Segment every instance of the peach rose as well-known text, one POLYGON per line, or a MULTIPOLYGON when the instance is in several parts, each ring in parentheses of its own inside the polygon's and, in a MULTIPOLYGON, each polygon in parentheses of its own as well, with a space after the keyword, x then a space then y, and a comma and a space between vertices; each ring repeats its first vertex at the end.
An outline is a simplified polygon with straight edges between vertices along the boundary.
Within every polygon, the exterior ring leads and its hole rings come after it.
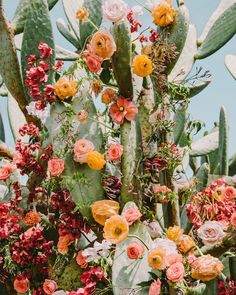
POLYGON ((90 43, 92 51, 97 55, 104 59, 110 58, 116 50, 116 45, 114 41, 113 36, 107 31, 99 30, 101 31, 96 32, 93 36, 90 43))
POLYGON ((83 251, 81 251, 83 250, 79 251, 76 257, 76 261, 79 266, 83 269, 87 267, 88 265, 88 264, 85 259, 83 255, 83 251))
POLYGON ((220 243, 224 236, 225 236, 224 229, 223 225, 219 222, 215 221, 206 221, 197 231, 199 237, 205 245, 210 245, 212 246, 217 244, 220 243))
POLYGON ((88 140, 84 139, 80 139, 78 140, 77 140, 74 146, 74 160, 79 163, 82 164, 87 162, 87 154, 95 149, 95 148, 92 142, 88 140))
POLYGON ((178 242, 180 239, 183 233, 183 229, 181 227, 174 225, 176 226, 170 227, 168 228, 166 232, 166 235, 168 239, 174 241, 174 242, 178 242))
POLYGON ((148 295, 159 295, 161 292, 161 283, 160 279, 156 279, 158 280, 153 281, 149 288, 149 291, 148 295))
POLYGON ((182 255, 177 253, 173 253, 173 254, 166 255, 168 256, 166 257, 167 263, 169 266, 173 264, 178 262, 182 263, 183 259, 182 255))
POLYGON ((125 210, 124 214, 122 214, 123 216, 127 221, 129 225, 130 226, 142 216, 142 215, 138 209, 136 208, 129 208, 125 210))
POLYGON ((173 264, 167 269, 166 275, 168 280, 172 282, 178 282, 182 281, 183 278, 185 274, 185 271, 183 263, 179 262, 177 262, 173 264))
POLYGON ((231 215, 230 222, 231 224, 234 229, 236 230, 236 212, 235 212, 231 215))
POLYGON ((123 146, 119 144, 111 144, 108 149, 107 161, 108 160, 112 161, 116 161, 120 160, 123 153, 123 146))
POLYGON ((47 278, 44 282, 43 287, 44 292, 48 295, 52 295, 56 290, 58 287, 57 283, 53 280, 49 280, 47 278))
POLYGON ((132 242, 127 248, 127 256, 131 259, 136 259, 134 260, 141 258, 144 252, 144 247, 138 243, 136 242, 132 242))
POLYGON ((0 180, 7 180, 11 175, 15 168, 15 166, 13 165, 14 164, 8 163, 4 165, 0 168, 0 180))
POLYGON ((230 186, 229 186, 225 188, 224 191, 224 199, 227 200, 234 200, 234 199, 236 196, 236 189, 234 187, 230 186))
POLYGON ((178 248, 181 253, 186 253, 190 251, 195 247, 195 243, 193 239, 190 236, 186 235, 182 235, 180 240, 178 244, 178 248))
POLYGON ((74 237, 70 234, 66 234, 68 235, 60 236, 59 238, 57 246, 58 252, 63 255, 65 255, 69 250, 69 245, 74 241, 74 237))
POLYGON ((63 159, 55 158, 48 160, 48 170, 51 176, 59 176, 64 170, 65 164, 63 159))
POLYGON ((30 287, 30 283, 28 279, 29 278, 27 278, 23 275, 18 275, 15 279, 13 284, 14 286, 15 291, 20 294, 24 294, 28 291, 30 287))
POLYGON ((118 202, 110 200, 101 200, 93 203, 91 207, 94 220, 98 223, 102 225, 104 225, 107 219, 109 219, 111 216, 116 215, 119 213, 119 209, 120 207, 118 202))

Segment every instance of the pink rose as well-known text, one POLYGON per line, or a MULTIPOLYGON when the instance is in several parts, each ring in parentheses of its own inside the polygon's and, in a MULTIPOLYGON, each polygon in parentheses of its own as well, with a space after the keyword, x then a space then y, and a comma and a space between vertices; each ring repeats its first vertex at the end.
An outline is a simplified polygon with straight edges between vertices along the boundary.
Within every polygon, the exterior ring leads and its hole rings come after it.
POLYGON ((172 264, 167 270, 166 275, 168 280, 172 282, 177 282, 182 281, 183 278, 185 274, 185 271, 183 263, 179 262, 172 264))
POLYGON ((137 259, 141 258, 144 252, 144 247, 136 242, 132 242, 127 248, 127 256, 131 259, 137 259))
POLYGON ((231 224, 236 231, 236 212, 235 212, 231 215, 230 222, 231 224))
POLYGON ((158 279, 153 282, 152 283, 149 288, 149 292, 148 295, 159 295, 161 292, 161 283, 160 279, 158 279))
POLYGON ((142 215, 138 209, 136 208, 128 208, 124 213, 123 215, 127 221, 130 227, 136 220, 138 220, 142 215))
POLYGON ((103 14, 106 19, 114 23, 119 23, 123 21, 126 17, 128 12, 128 7, 126 3, 124 1, 120 0, 106 0, 104 4, 102 8, 103 8, 103 14))
POLYGON ((53 158, 48 161, 48 170, 51 176, 59 176, 64 170, 64 165, 65 167, 64 160, 62 159, 57 158, 53 158))
POLYGON ((166 260, 167 258, 167 263, 169 266, 173 264, 178 262, 182 263, 183 259, 182 255, 177 253, 174 253, 167 255, 166 260))
POLYGON ((15 278, 14 283, 14 288, 16 292, 20 294, 24 294, 29 290, 30 286, 30 282, 29 282, 28 278, 23 275, 19 275, 15 278))
POLYGON ((116 161, 120 160, 123 153, 123 146, 119 144, 111 144, 108 149, 107 161, 108 160, 112 161, 116 161))
POLYGON ((9 163, 6 164, 0 168, 0 180, 6 180, 10 177, 12 173, 16 168, 13 164, 9 163))
POLYGON ((192 263, 194 263, 194 262, 197 258, 194 254, 190 253, 189 253, 187 257, 187 261, 190 266, 192 263))
POLYGON ((88 44, 87 47, 86 51, 85 49, 82 55, 83 57, 86 61, 87 66, 91 72, 97 73, 101 70, 101 66, 103 62, 103 58, 102 58, 93 52, 90 44, 88 44))
POLYGON ((80 139, 78 140, 77 140, 74 146, 74 160, 79 163, 82 164, 87 162, 87 156, 88 152, 90 152, 94 150, 95 148, 92 142, 88 140, 84 139, 80 139))
POLYGON ((219 222, 215 221, 207 221, 197 230, 199 238, 201 238, 205 246, 206 245, 215 245, 220 242, 221 242, 222 238, 225 236, 224 229, 223 225, 219 222))
POLYGON ((234 200, 234 199, 236 196, 236 191, 234 187, 230 186, 229 186, 225 188, 224 191, 224 200, 234 200))
POLYGON ((44 282, 43 287, 44 292, 48 295, 52 295, 58 287, 57 283, 53 280, 48 280, 47 278, 44 282))

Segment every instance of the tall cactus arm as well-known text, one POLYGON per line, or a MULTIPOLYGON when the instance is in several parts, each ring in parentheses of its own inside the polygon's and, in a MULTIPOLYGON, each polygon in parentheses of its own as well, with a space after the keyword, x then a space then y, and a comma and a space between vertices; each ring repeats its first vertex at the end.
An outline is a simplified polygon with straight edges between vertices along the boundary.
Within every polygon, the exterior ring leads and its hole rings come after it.
POLYGON ((234 55, 226 55, 225 58, 225 64, 228 70, 234 79, 236 80, 236 56, 234 55))
POLYGON ((228 164, 228 123, 226 111, 225 107, 221 107, 220 113, 219 126, 219 175, 228 175, 228 169, 229 171, 228 164))

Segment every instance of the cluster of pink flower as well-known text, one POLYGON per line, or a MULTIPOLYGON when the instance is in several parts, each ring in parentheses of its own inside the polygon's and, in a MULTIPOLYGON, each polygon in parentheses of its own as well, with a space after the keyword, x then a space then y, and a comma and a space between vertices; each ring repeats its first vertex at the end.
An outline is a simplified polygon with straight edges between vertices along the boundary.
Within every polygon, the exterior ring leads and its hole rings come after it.
POLYGON ((29 90, 29 95, 33 97, 36 102, 35 107, 38 110, 44 110, 48 102, 51 104, 55 101, 54 90, 53 86, 49 84, 46 84, 48 80, 49 72, 54 70, 58 70, 62 67, 63 63, 59 62, 52 68, 49 61, 47 64, 46 60, 50 60, 53 51, 46 43, 40 42, 38 48, 40 55, 38 59, 36 55, 30 55, 28 58, 28 63, 29 69, 26 73, 26 78, 25 83, 29 90))
POLYGON ((24 124, 19 130, 19 133, 22 137, 26 135, 32 136, 35 137, 39 137, 39 128, 36 126, 32 123, 32 122, 28 124, 24 124))
POLYGON ((131 33, 139 31, 137 30, 142 27, 141 23, 136 20, 133 16, 133 11, 131 10, 130 9, 127 15, 127 18, 129 22, 131 25, 131 33))
POLYGON ((230 288, 230 289, 226 286, 225 282, 221 281, 223 280, 218 280, 218 295, 236 295, 236 281, 233 280, 229 278, 227 278, 227 283, 229 284, 230 288))
POLYGON ((218 179, 217 181, 210 184, 205 190, 194 195, 190 198, 190 203, 186 205, 186 209, 189 219, 197 229, 206 221, 209 220, 215 220, 221 222, 226 228, 230 222, 232 218, 236 213, 236 205, 235 200, 236 194, 236 190, 233 186, 228 186, 223 179, 218 179))

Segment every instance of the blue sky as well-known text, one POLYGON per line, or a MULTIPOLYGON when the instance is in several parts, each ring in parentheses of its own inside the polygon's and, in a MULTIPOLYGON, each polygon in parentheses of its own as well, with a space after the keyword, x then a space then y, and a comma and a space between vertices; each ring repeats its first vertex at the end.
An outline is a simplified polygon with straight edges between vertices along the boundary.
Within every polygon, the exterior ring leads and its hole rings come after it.
MULTIPOLYGON (((228 112, 230 131, 230 154, 236 152, 236 82, 228 72, 224 64, 224 57, 228 54, 236 54, 236 35, 230 42, 215 54, 203 60, 197 62, 195 66, 202 66, 205 70, 209 70, 212 74, 212 83, 200 94, 192 99, 190 105, 190 112, 195 119, 200 119, 206 123, 206 128, 210 130, 213 125, 213 122, 218 120, 219 112, 221 105, 225 106, 228 112)), ((196 25, 199 37, 209 17, 217 6, 219 1, 213 0, 185 0, 186 5, 189 9, 191 22, 196 25)), ((68 49, 74 49, 58 32, 55 26, 56 18, 65 18, 61 2, 61 0, 60 0, 51 13, 55 36, 56 43, 68 49)), ((7 16, 11 19, 19 1, 5 1, 5 8, 7 16)), ((0 103, 1 112, 4 113, 4 121, 6 121, 6 98, 1 98, 0 103)), ((132 0, 125 0, 128 4, 132 5, 137 4, 132 0)), ((7 136, 7 143, 12 144, 11 136, 7 136)), ((6 125, 6 133, 9 134, 9 127, 6 125)))

